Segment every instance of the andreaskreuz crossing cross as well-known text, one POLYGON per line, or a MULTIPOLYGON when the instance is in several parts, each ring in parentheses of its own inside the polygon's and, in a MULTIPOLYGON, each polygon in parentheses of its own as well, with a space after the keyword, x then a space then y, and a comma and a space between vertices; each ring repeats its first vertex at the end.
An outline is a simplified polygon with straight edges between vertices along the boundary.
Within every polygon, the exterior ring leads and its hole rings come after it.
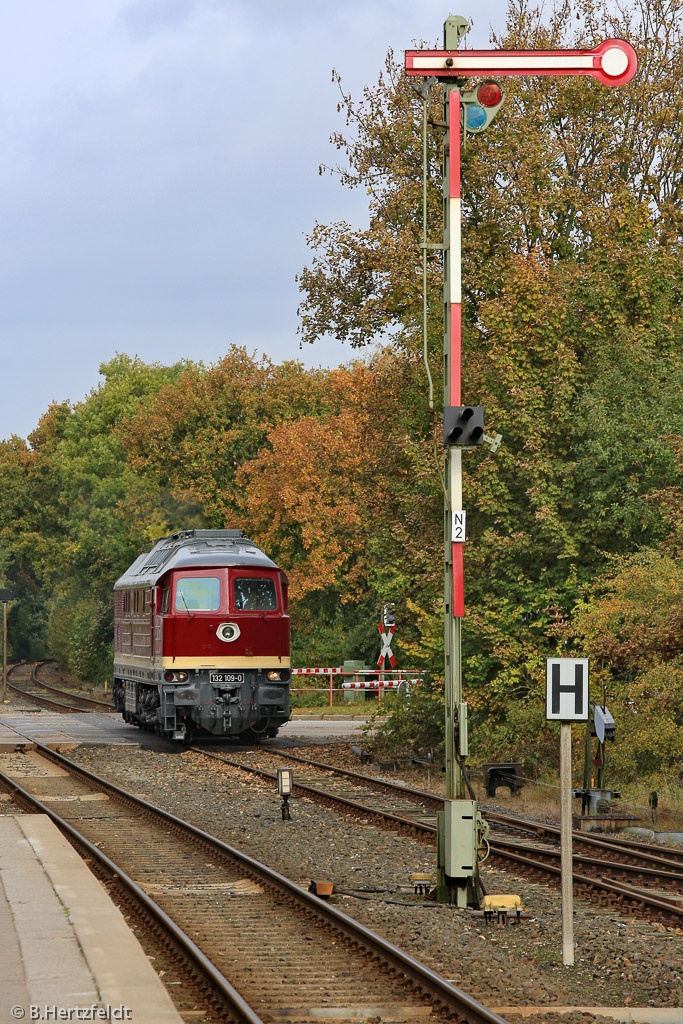
POLYGON ((382 648, 377 662, 378 668, 382 668, 386 657, 388 659, 392 667, 395 667, 396 661, 391 648, 391 642, 396 626, 392 625, 385 634, 382 628, 382 624, 379 624, 379 630, 382 644, 382 648))

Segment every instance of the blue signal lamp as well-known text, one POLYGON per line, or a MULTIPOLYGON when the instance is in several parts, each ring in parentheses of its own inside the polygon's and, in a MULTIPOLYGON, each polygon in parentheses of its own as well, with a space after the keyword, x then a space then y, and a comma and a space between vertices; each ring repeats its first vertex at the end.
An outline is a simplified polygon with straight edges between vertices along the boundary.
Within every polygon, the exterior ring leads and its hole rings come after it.
POLYGON ((479 84, 475 89, 461 93, 461 101, 463 113, 463 126, 467 132, 478 134, 487 128, 504 102, 505 96, 503 89, 497 82, 488 80, 479 84))

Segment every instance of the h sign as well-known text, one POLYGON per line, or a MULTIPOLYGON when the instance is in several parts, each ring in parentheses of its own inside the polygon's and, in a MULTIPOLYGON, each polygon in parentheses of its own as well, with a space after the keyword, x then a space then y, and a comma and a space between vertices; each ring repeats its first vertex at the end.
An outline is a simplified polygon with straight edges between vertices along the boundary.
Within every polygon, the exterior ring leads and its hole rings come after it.
POLYGON ((553 658, 546 661, 546 719, 565 722, 588 720, 589 687, 589 659, 553 658))

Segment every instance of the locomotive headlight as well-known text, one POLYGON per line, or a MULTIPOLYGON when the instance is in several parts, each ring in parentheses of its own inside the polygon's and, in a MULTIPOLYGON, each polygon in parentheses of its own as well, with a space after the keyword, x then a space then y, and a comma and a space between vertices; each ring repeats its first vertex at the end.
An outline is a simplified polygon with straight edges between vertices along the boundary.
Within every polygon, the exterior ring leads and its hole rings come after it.
POLYGON ((240 635, 240 627, 234 623, 222 623, 217 627, 216 634, 219 640, 227 643, 235 641, 240 635))
POLYGON ((277 671, 269 671, 267 674, 267 679, 270 681, 280 681, 280 673, 277 671))

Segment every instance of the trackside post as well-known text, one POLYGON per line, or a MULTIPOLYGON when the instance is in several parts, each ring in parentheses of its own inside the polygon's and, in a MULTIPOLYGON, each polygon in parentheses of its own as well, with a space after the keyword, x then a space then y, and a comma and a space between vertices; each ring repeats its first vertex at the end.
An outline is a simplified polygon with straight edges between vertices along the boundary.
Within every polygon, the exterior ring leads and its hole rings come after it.
POLYGON ((562 956, 564 966, 574 966, 573 905, 572 816, 571 804, 572 796, 572 774, 571 723, 575 721, 587 722, 589 705, 589 660, 581 658, 553 658, 546 661, 546 721, 560 721, 561 887, 562 939, 562 956))
POLYGON ((14 595, 12 590, 6 589, 0 589, 0 600, 3 604, 3 698, 3 703, 10 703, 7 694, 7 603, 13 599, 14 595))

